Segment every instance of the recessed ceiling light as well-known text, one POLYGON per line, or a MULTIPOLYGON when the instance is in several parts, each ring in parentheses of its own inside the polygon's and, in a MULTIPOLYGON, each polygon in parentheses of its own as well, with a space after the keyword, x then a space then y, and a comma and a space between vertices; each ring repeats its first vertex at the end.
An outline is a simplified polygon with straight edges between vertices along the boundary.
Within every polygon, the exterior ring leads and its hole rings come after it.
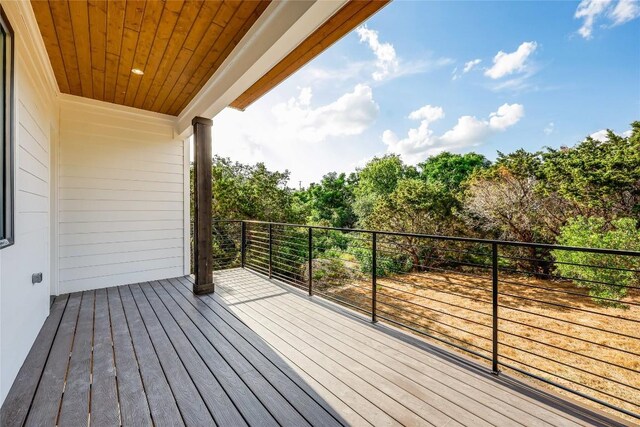
POLYGON ((134 68, 130 71, 134 74, 139 75, 143 75, 144 73, 141 69, 135 68, 134 68))

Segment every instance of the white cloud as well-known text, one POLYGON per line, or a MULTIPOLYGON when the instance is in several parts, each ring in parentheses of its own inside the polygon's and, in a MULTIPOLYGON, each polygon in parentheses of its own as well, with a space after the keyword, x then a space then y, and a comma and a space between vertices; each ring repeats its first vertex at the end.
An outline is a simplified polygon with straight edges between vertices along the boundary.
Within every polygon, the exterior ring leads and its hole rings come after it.
POLYGON ((360 42, 367 42, 377 59, 376 63, 377 71, 373 72, 372 76, 374 80, 379 81, 398 71, 399 65, 398 59, 393 45, 389 43, 382 43, 379 41, 378 32, 369 28, 365 25, 357 27, 356 31, 360 38, 360 42))
POLYGON ((537 68, 531 67, 525 74, 510 78, 504 80, 494 81, 489 84, 489 88, 494 91, 502 91, 506 90, 514 92, 521 92, 527 90, 539 90, 540 87, 531 83, 530 78, 537 72, 537 68))
POLYGON ((306 106, 310 105, 311 100, 312 96, 312 91, 310 87, 305 87, 300 90, 300 93, 298 97, 298 100, 300 104, 306 106))
POLYGON ((610 14, 614 26, 622 24, 632 20, 640 16, 640 8, 639 4, 637 0, 620 0, 610 14))
POLYGON ((465 74, 469 72, 482 62, 482 60, 480 59, 474 59, 464 63, 463 69, 461 73, 458 73, 458 67, 455 67, 453 71, 452 72, 452 80, 454 81, 462 77, 462 74, 465 74))
POLYGON ((374 102, 371 87, 364 85, 357 85, 352 92, 346 93, 332 103, 314 109, 310 105, 312 94, 310 88, 303 88, 297 98, 291 98, 288 102, 275 105, 272 110, 275 119, 281 134, 288 135, 295 138, 301 142, 320 142, 331 136, 335 137, 360 134, 374 121, 377 116, 379 109, 378 105, 374 102))
POLYGON ((598 131, 590 135, 590 137, 596 140, 601 141, 606 141, 607 134, 607 130, 605 129, 598 131))
POLYGON ((444 118, 444 110, 440 107, 434 107, 430 105, 425 105, 419 109, 414 111, 409 114, 408 118, 412 120, 425 120, 431 122, 444 118))
POLYGON ((485 71, 485 75, 493 79, 498 79, 511 74, 519 72, 523 72, 527 70, 528 63, 527 61, 530 56, 537 48, 537 43, 533 41, 531 42, 524 42, 518 47, 516 51, 509 53, 502 51, 498 52, 493 59, 493 66, 485 71))
POLYGON ((328 83, 335 87, 336 82, 341 83, 351 81, 360 83, 369 81, 373 84, 381 82, 388 82, 393 79, 405 76, 429 72, 453 64, 454 60, 447 57, 437 57, 430 52, 422 53, 418 57, 406 60, 398 56, 393 45, 389 43, 382 43, 378 32, 365 26, 356 27, 356 33, 361 43, 365 43, 374 55, 374 60, 344 61, 344 63, 327 68, 312 65, 297 74, 298 78, 315 87, 322 83, 328 83))
POLYGON ((577 32, 584 38, 589 40, 592 36, 593 27, 597 17, 604 12, 611 2, 611 0, 582 0, 576 10, 574 17, 577 19, 584 19, 583 24, 577 32))
MULTIPOLYGON (((376 65, 376 61, 354 61, 340 66, 334 66, 330 68, 326 68, 310 66, 309 68, 299 72, 298 79, 303 81, 316 87, 321 84, 330 84, 333 88, 337 84, 343 84, 346 82, 365 82, 372 79, 374 84, 382 81, 373 79, 371 71, 376 65)), ((415 60, 405 61, 398 57, 399 66, 394 72, 390 73, 383 78, 384 82, 388 82, 396 78, 429 72, 449 65, 453 63, 453 59, 445 57, 434 58, 428 57, 415 60)))
POLYGON ((524 116, 524 107, 519 104, 503 104, 494 112, 490 114, 488 119, 482 120, 472 116, 461 116, 453 128, 438 136, 431 128, 432 123, 445 117, 442 107, 427 105, 409 114, 409 119, 420 120, 419 128, 409 128, 406 137, 401 139, 392 130, 385 130, 382 135, 382 140, 387 146, 387 152, 401 155, 406 162, 414 164, 423 160, 427 157, 443 151, 456 151, 469 147, 480 145, 489 137, 514 125, 524 116))
POLYGON ((454 81, 458 79, 459 77, 458 73, 457 75, 458 67, 455 67, 452 72, 452 80, 454 81))
POLYGON ((348 171, 351 164, 362 156, 362 146, 358 137, 368 130, 378 117, 379 108, 373 97, 372 89, 365 85, 357 85, 341 95, 321 105, 309 87, 298 88, 298 94, 287 101, 273 101, 275 94, 269 95, 243 112, 227 108, 215 117, 212 130, 213 150, 215 154, 248 164, 264 162, 273 170, 293 169, 291 185, 297 186, 300 179, 305 185, 316 180, 329 170, 348 171))
POLYGON ((481 59, 475 59, 465 63, 464 66, 463 73, 467 73, 470 71, 479 64, 481 63, 481 59))
MULTIPOLYGON (((640 17, 640 6, 637 0, 620 0, 614 3, 612 0, 582 0, 579 4, 574 15, 574 18, 583 20, 583 24, 577 31, 579 35, 586 39, 591 39, 593 36, 593 31, 596 21, 605 15, 610 23, 609 27, 620 25, 640 17)), ((608 27, 604 24, 603 27, 608 27)))
MULTIPOLYGON (((607 137, 608 131, 607 129, 603 129, 588 135, 592 138, 599 141, 603 142, 607 141, 607 137)), ((614 131, 615 134, 624 137, 630 137, 632 133, 632 130, 627 130, 627 131, 620 133, 614 131)))
POLYGON ((506 103, 499 107, 497 111, 490 114, 489 124, 489 128, 501 131, 516 124, 524 115, 524 107, 520 104, 508 104, 506 103))
POLYGON ((554 122, 550 122, 543 130, 544 134, 546 135, 550 135, 554 132, 555 128, 555 126, 554 122))

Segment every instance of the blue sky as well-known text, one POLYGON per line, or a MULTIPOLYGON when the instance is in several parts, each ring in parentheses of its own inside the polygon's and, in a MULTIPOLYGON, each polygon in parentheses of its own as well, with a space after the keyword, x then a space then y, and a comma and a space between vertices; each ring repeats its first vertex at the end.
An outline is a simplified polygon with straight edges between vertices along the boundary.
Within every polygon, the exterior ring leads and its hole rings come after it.
POLYGON ((214 153, 245 163, 265 162, 269 168, 291 171, 291 186, 313 182, 329 171, 350 172, 376 155, 395 152, 412 165, 444 150, 461 153, 475 151, 495 160, 497 151, 509 152, 519 148, 530 150, 573 144, 608 127, 619 133, 627 132, 631 121, 640 119, 640 5, 636 0, 587 0, 580 2, 549 1, 541 2, 394 1, 242 113, 228 108, 214 118, 214 153))

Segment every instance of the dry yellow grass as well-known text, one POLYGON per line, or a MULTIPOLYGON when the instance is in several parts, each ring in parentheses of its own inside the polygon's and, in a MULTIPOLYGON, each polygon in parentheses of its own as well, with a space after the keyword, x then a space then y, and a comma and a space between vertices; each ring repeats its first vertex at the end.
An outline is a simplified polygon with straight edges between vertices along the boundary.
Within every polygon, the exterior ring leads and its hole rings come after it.
MULTIPOLYGON (((628 305, 627 309, 607 307, 597 304, 586 294, 586 290, 576 287, 572 283, 501 274, 499 305, 499 352, 501 362, 511 365, 636 413, 640 412, 640 355, 640 338, 640 304, 640 292, 633 291, 622 301, 628 305)), ((492 329, 491 279, 471 276, 463 273, 431 273, 412 273, 399 276, 378 279, 378 314, 406 324, 440 338, 490 357, 492 329)), ((354 281, 349 285, 327 288, 323 291, 370 311, 371 284, 364 281, 354 281)), ((621 413, 605 409, 611 413, 621 413)))

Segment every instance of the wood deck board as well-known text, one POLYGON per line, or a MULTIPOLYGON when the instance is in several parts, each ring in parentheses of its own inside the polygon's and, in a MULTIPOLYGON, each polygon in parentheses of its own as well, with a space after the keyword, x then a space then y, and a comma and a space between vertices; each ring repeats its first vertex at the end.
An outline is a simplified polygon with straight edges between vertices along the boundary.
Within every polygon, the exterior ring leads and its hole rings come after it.
POLYGON ((114 343, 114 350, 122 421, 122 425, 151 425, 151 417, 158 422, 177 425, 183 424, 182 419, 168 384, 148 336, 140 324, 139 313, 132 310, 126 315, 120 292, 117 288, 109 288, 108 293, 114 343))
MULTIPOLYGON (((493 376, 483 376, 473 375, 456 363, 448 363, 446 359, 435 357, 415 346, 393 337, 400 335, 403 339, 408 336, 402 332, 386 330, 384 335, 376 332, 375 328, 385 328, 380 325, 371 325, 368 320, 356 322, 340 313, 343 309, 327 310, 317 303, 305 306, 306 311, 314 313, 314 319, 334 334, 346 334, 364 351, 374 351, 375 356, 382 358, 386 355, 395 358, 393 365, 401 369, 403 365, 413 368, 415 372, 423 372, 433 378, 437 378, 459 391, 465 390, 472 396, 497 410, 512 413, 516 419, 525 419, 529 425, 537 423, 533 418, 539 418, 548 424, 556 424, 566 418, 572 423, 580 425, 592 425, 552 406, 543 404, 527 395, 511 389, 509 385, 504 385, 493 376), (396 332, 393 336, 390 332, 396 332)), ((297 296, 285 294, 287 301, 278 301, 278 306, 286 306, 295 311, 300 308, 297 296)), ((278 288, 269 292, 276 293, 278 288)))
POLYGON ((91 370, 93 335, 93 327, 95 292, 86 290, 83 295, 76 328, 63 397, 60 410, 59 425, 88 425, 90 385, 91 387, 91 370))
MULTIPOLYGON (((438 389, 443 390, 437 383, 451 387, 456 395, 461 393, 472 402, 462 402, 466 405, 475 401, 483 405, 487 405, 498 413, 503 413, 508 419, 501 419, 508 425, 523 419, 527 420, 528 425, 539 425, 557 421, 557 413, 547 413, 539 410, 536 414, 525 412, 530 403, 536 403, 531 399, 524 399, 521 395, 515 394, 506 388, 495 385, 488 381, 483 381, 452 365, 447 365, 435 358, 430 357, 424 352, 416 352, 415 348, 394 340, 386 336, 380 339, 370 327, 351 320, 334 312, 325 310, 315 305, 303 312, 294 295, 287 294, 277 305, 306 319, 320 320, 326 332, 340 338, 347 345, 357 347, 364 353, 383 362, 408 378, 419 379, 421 384, 427 384, 438 389), (491 396, 500 398, 496 400, 487 395, 485 391, 490 391, 491 396), (425 370, 425 364, 431 369, 425 370)), ((570 420, 579 424, 578 420, 570 420)))
POLYGON ((293 327, 280 319, 272 319, 267 310, 260 306, 261 297, 253 295, 245 296, 236 290, 237 298, 230 298, 228 294, 221 294, 231 303, 237 304, 243 315, 249 316, 285 340, 290 342, 309 358, 316 361, 328 371, 336 372, 340 377, 345 378, 347 383, 353 388, 355 392, 366 398, 403 425, 426 425, 443 426, 453 420, 442 412, 425 414, 403 400, 409 399, 409 395, 400 393, 398 389, 394 389, 383 382, 383 378, 371 371, 362 368, 352 358, 350 363, 334 349, 329 347, 323 347, 318 339, 300 328, 293 327), (238 302, 244 299, 251 301, 246 303, 238 302))
POLYGON ((63 295, 55 298, 49 315, 37 337, 35 342, 18 374, 2 407, 0 425, 22 425, 27 417, 31 403, 35 394, 53 342, 56 335, 68 301, 68 295, 63 295))
MULTIPOLYGON (((546 425, 543 421, 511 405, 499 405, 497 399, 487 399, 486 395, 458 380, 454 376, 438 375, 439 372, 426 371, 419 367, 411 368, 402 363, 406 356, 401 354, 396 358, 388 355, 366 342, 362 345, 357 332, 349 327, 336 327, 331 323, 331 319, 326 317, 319 323, 317 313, 309 314, 306 308, 297 303, 295 296, 286 293, 279 300, 278 304, 272 304, 269 308, 271 314, 288 322, 295 322, 312 336, 320 338, 322 345, 326 345, 337 351, 344 349, 343 353, 353 355, 355 359, 359 359, 361 364, 368 367, 408 392, 426 401, 440 401, 440 407, 447 413, 456 412, 459 421, 476 425, 488 425, 507 426, 518 424, 525 417, 529 426, 546 425), (485 405, 493 406, 494 410, 491 414, 491 420, 483 419, 485 405), (455 388, 451 387, 451 383, 456 384, 455 388)), ((261 285, 258 291, 254 286, 242 297, 246 300, 259 298, 261 293, 274 291, 261 285)), ((238 296, 238 288, 233 293, 238 296)), ((219 294, 224 297, 224 289, 219 294)))
MULTIPOLYGON (((284 325, 290 330, 295 324, 302 331, 301 338, 312 346, 305 351, 320 358, 323 353, 328 353, 333 361, 344 366, 350 366, 352 372, 405 407, 404 412, 409 410, 431 423, 438 425, 448 424, 451 418, 446 414, 457 413, 457 420, 468 425, 487 426, 493 425, 474 414, 480 414, 483 409, 482 405, 474 405, 468 410, 449 401, 447 397, 456 392, 447 387, 444 393, 436 394, 419 383, 395 373, 391 364, 387 366, 379 361, 379 356, 375 354, 369 356, 365 347, 355 346, 347 340, 342 341, 324 331, 324 324, 314 322, 313 316, 307 316, 303 311, 291 310, 287 307, 283 308, 279 305, 260 300, 261 292, 257 293, 253 290, 242 294, 235 292, 236 298, 256 300, 250 304, 261 307, 258 312, 262 315, 284 325), (427 402, 438 402, 436 406, 427 402)), ((513 425, 518 423, 514 420, 502 420, 497 412, 494 417, 495 425, 513 425)), ((468 397, 463 403, 477 403, 468 397)), ((224 299, 224 292, 219 293, 224 299)))
POLYGON ((392 328, 372 323, 350 311, 244 269, 216 272, 216 294, 196 296, 192 293, 192 277, 180 277, 56 297, 46 321, 2 407, 2 426, 94 425, 99 426, 203 425, 328 426, 350 425, 525 426, 613 426, 621 423, 539 391, 496 377, 444 350, 392 328))
POLYGON ((228 355, 228 359, 238 373, 248 371, 243 365, 251 366, 251 371, 257 371, 272 388, 267 395, 271 399, 281 396, 311 424, 340 425, 337 421, 327 418, 327 411, 337 419, 340 417, 330 408, 326 408, 319 404, 322 400, 304 381, 300 381, 297 375, 277 357, 270 357, 275 353, 263 341, 234 316, 227 316, 225 321, 224 313, 219 313, 213 310, 200 298, 193 295, 190 290, 182 286, 180 279, 172 279, 170 284, 163 280, 166 290, 176 301, 192 320, 205 330, 209 339, 215 343, 221 354, 228 355))
POLYGON ((118 405, 117 382, 110 320, 109 315, 108 297, 106 289, 98 289, 95 294, 94 336, 91 396, 90 402, 91 424, 97 426, 119 425, 120 421, 120 413, 118 405))
POLYGON ((124 286, 119 289, 126 313, 134 313, 138 310, 147 333, 151 341, 153 349, 159 360, 176 402, 179 408, 185 424, 191 426, 214 425, 213 419, 202 397, 166 334, 160 322, 155 316, 150 306, 140 298, 134 297, 133 286, 124 286))
MULTIPOLYGON (((239 410, 229 396, 229 391, 222 387, 219 379, 199 355, 196 347, 189 340, 166 308, 162 304, 153 290, 148 288, 149 283, 142 290, 139 286, 133 287, 136 299, 144 294, 149 304, 154 311, 178 356, 181 360, 217 424, 222 425, 245 425, 245 421, 239 410)), ((205 358, 212 359, 212 354, 208 354, 200 348, 205 358)), ((240 387, 238 380, 233 386, 240 387)), ((227 372, 222 373, 232 376, 227 372)), ((266 417, 270 417, 267 412, 266 417)), ((217 367, 222 370, 221 366, 217 367)))
POLYGON ((35 393, 31 409, 24 425, 32 426, 55 425, 58 419, 60 402, 62 398, 68 365, 69 357, 73 343, 78 314, 82 297, 81 292, 70 295, 59 329, 51 348, 38 388, 35 393))
MULTIPOLYGON (((349 388, 334 377, 330 372, 322 370, 317 364, 301 355, 302 361, 298 360, 295 365, 287 363, 283 357, 269 357, 270 361, 283 373, 287 375, 294 382, 310 397, 320 402, 324 399, 332 404, 324 409, 333 412, 333 408, 341 408, 340 414, 336 419, 345 418, 350 424, 363 425, 364 418, 360 417, 348 404, 344 403, 340 398, 349 403, 354 394, 353 390, 349 388), (305 362, 309 362, 305 367, 312 375, 307 374, 297 367, 305 362), (301 373, 313 380, 307 382, 301 381, 301 373), (316 391, 318 386, 325 391, 321 397, 316 391), (320 384, 331 384, 331 392, 320 384)), ((212 297, 199 299, 199 307, 206 306, 215 316, 211 321, 216 322, 218 315, 220 321, 225 322, 239 334, 243 337, 262 354, 269 355, 275 353, 281 356, 280 346, 289 344, 275 337, 266 341, 259 336, 245 323, 219 305, 212 297)), ((384 413, 383 420, 380 424, 391 425, 393 420, 384 413)), ((369 415, 375 416, 375 407, 372 405, 366 408, 369 415)), ((312 406, 305 402, 301 406, 297 405, 298 408, 306 409, 312 406)), ((190 286, 186 283, 181 292, 189 292, 190 286)), ((298 393, 297 398, 303 399, 305 395, 298 393)), ((292 403, 298 401, 290 399, 292 403)), ((204 314, 208 310, 202 310, 204 314)))
POLYGON ((219 336, 218 340, 209 340, 196 326, 177 303, 170 296, 161 285, 145 287, 145 291, 155 292, 189 338, 200 355, 208 355, 204 359, 206 364, 221 384, 238 409, 247 420, 249 424, 261 423, 265 425, 291 424, 306 425, 307 423, 292 406, 277 393, 261 375, 256 375, 256 369, 237 370, 233 363, 236 358, 245 359, 241 354, 223 354, 214 346, 225 339, 219 336), (257 396, 263 397, 262 402, 257 396))

